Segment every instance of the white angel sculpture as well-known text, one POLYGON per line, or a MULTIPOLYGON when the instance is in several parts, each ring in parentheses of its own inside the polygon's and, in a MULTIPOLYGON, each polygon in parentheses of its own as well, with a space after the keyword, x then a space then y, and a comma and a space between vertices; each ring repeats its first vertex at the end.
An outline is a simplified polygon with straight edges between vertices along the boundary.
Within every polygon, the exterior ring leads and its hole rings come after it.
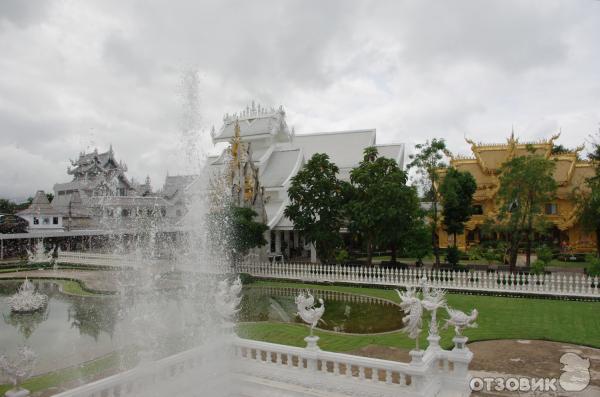
POLYGON ((416 340, 416 350, 419 350, 419 336, 422 330, 422 320, 423 308, 422 301, 418 298, 416 289, 414 287, 410 287, 403 293, 397 290, 396 291, 401 300, 400 306, 406 314, 402 319, 405 326, 402 331, 408 334, 409 338, 416 340))
POLYGON ((478 326, 475 322, 478 315, 477 309, 473 309, 469 315, 459 310, 450 308, 446 306, 446 309, 450 318, 446 320, 446 322, 443 328, 447 330, 448 326, 454 326, 455 332, 457 336, 461 336, 464 329, 469 328, 475 328, 478 326))
POLYGON ((310 324, 310 337, 313 337, 313 332, 314 328, 321 318, 324 312, 325 308, 323 300, 321 299, 318 300, 321 306, 317 307, 314 304, 314 299, 313 295, 306 291, 306 294, 301 292, 296 298, 295 301, 298 310, 298 314, 306 323, 310 324))

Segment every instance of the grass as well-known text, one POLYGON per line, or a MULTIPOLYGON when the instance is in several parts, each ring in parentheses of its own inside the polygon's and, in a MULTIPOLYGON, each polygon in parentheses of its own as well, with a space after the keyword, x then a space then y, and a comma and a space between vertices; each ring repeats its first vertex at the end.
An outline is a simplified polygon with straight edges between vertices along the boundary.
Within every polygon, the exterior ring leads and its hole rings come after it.
MULTIPOLYGON (((86 383, 94 379, 94 377, 106 371, 113 370, 121 366, 130 367, 133 361, 131 354, 122 357, 116 353, 112 353, 98 359, 84 363, 78 366, 71 367, 33 377, 26 381, 22 386, 33 393, 68 383, 80 379, 86 383)), ((0 385, 0 395, 4 395, 6 391, 10 390, 12 386, 8 385, 0 385)))
MULTIPOLYGON (((600 302, 573 301, 527 298, 448 294, 447 299, 450 306, 465 311, 477 308, 479 312, 478 328, 465 330, 470 341, 502 339, 532 339, 557 341, 590 346, 600 348, 600 302)), ((351 351, 369 345, 374 345, 404 348, 412 348, 415 343, 401 332, 375 335, 349 335, 317 330, 316 333, 321 339, 318 344, 325 350, 344 352, 351 351)), ((240 336, 253 339, 295 346, 305 346, 303 339, 307 334, 307 327, 300 325, 269 322, 240 324, 237 329, 240 336)), ((400 302, 397 294, 392 290, 342 286, 329 286, 309 284, 257 281, 253 285, 259 286, 303 288, 329 290, 373 296, 400 302)), ((452 345, 453 330, 441 331, 442 340, 441 345, 447 348, 452 345)), ((426 346, 425 330, 420 341, 420 346, 426 346)), ((446 312, 438 313, 438 318, 445 318, 446 312)))
POLYGON ((85 296, 99 296, 97 294, 84 290, 80 282, 72 280, 52 280, 61 284, 62 288, 62 292, 72 295, 85 296))

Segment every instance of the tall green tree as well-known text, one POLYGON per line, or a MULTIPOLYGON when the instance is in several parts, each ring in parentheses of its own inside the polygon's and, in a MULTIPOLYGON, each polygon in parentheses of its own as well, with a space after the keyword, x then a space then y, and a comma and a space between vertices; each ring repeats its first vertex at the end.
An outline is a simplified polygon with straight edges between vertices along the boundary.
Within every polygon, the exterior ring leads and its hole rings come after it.
POLYGON ((544 205, 554 198, 557 186, 552 174, 555 168, 554 161, 531 152, 511 159, 501 165, 497 198, 499 205, 499 212, 498 219, 507 239, 508 258, 511 271, 515 269, 519 246, 526 241, 526 262, 529 267, 533 240, 535 231, 542 231, 547 225, 543 211, 544 205))
POLYGON ((288 193, 290 202, 283 212, 294 224, 294 229, 302 232, 306 240, 315 245, 319 259, 326 264, 335 261, 335 251, 341 244, 340 228, 342 224, 342 213, 344 202, 344 184, 336 177, 340 169, 330 161, 328 154, 315 153, 299 172, 292 178, 288 193))
MULTIPOLYGON (((600 141, 597 139, 592 139, 592 148, 587 157, 593 162, 595 169, 595 175, 587 179, 585 185, 584 189, 579 188, 574 191, 574 197, 579 209, 579 221, 586 232, 594 232, 596 236, 596 256, 600 259, 600 141)), ((600 132, 597 134, 600 136, 600 132)))
POLYGON ((439 241, 436 231, 440 216, 438 208, 439 198, 437 187, 439 180, 438 170, 446 166, 444 159, 444 155, 447 151, 444 139, 435 138, 431 141, 427 141, 423 144, 414 145, 418 152, 409 156, 412 161, 408 164, 407 169, 416 168, 420 183, 426 200, 431 203, 431 208, 428 215, 430 220, 431 243, 433 252, 435 257, 435 265, 440 266, 439 241))
POLYGON ((404 237, 410 233, 410 229, 419 213, 419 201, 415 189, 406 185, 408 179, 406 173, 400 168, 395 160, 379 156, 376 147, 369 147, 364 150, 363 160, 350 172, 351 190, 351 195, 346 207, 350 231, 362 237, 367 249, 367 263, 371 266, 374 247, 379 244, 389 246, 392 252, 392 261, 396 262, 396 252, 404 237))
POLYGON ((448 234, 452 234, 454 238, 454 247, 457 247, 457 234, 463 233, 465 224, 471 217, 472 213, 472 200, 477 187, 476 181, 471 173, 458 171, 454 168, 449 168, 447 171, 439 188, 441 198, 443 221, 444 228, 448 234))

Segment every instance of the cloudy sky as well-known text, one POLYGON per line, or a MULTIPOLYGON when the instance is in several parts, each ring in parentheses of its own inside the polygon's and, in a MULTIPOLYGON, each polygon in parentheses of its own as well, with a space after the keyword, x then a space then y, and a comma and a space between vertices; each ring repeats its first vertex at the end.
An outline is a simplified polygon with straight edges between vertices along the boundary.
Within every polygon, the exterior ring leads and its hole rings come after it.
MULTIPOLYGON (((66 172, 69 158, 76 158, 80 151, 96 147, 105 151, 112 142, 117 156, 128 164, 129 175, 139 180, 149 174, 155 186, 161 186, 167 170, 172 174, 190 171, 183 154, 190 145, 190 135, 181 132, 190 122, 186 89, 190 70, 197 70, 197 105, 194 111, 200 131, 218 125, 225 112, 236 112, 253 100, 268 105, 283 105, 297 133, 376 127, 378 142, 405 142, 411 144, 433 137, 444 137, 454 152, 468 153, 464 135, 482 141, 503 142, 512 128, 522 140, 542 139, 562 128, 561 143, 571 147, 581 143, 600 127, 600 0, 403 1, 341 1, 279 0, 268 1, 48 0, 0 0, 0 197, 21 198, 70 179, 66 172)), ((198 140, 202 149, 211 150, 207 141, 198 140)))

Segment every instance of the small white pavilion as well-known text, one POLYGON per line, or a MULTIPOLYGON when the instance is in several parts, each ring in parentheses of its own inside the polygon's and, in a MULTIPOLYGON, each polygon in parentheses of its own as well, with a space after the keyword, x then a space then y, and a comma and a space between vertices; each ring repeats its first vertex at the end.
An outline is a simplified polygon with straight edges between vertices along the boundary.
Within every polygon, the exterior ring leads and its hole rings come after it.
POLYGON ((61 212, 53 207, 50 203, 45 192, 42 190, 38 190, 32 202, 28 208, 17 213, 18 216, 26 220, 29 223, 28 230, 58 230, 63 231, 63 217, 61 212))

